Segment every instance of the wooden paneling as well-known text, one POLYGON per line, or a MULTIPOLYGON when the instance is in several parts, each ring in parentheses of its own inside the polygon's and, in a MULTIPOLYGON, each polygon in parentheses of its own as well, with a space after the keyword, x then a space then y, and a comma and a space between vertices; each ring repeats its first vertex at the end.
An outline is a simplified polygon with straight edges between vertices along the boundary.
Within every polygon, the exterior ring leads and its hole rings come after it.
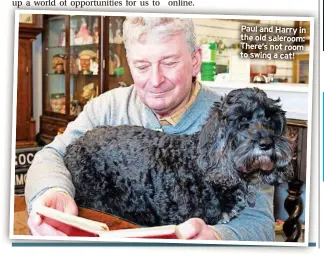
POLYGON ((16 147, 24 147, 33 146, 35 143, 35 120, 33 119, 32 106, 33 106, 32 101, 32 39, 19 39, 18 60, 17 89, 16 130, 16 147))

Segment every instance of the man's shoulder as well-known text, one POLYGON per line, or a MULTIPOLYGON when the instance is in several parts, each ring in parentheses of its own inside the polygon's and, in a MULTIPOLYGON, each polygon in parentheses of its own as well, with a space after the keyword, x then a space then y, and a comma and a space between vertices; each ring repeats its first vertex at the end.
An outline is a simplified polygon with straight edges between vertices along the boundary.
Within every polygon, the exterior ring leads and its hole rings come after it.
POLYGON ((124 98, 133 94, 136 94, 133 85, 126 87, 120 87, 109 90, 99 95, 99 97, 103 98, 107 98, 122 97, 124 98))
POLYGON ((206 86, 202 85, 201 84, 200 96, 201 102, 208 104, 215 102, 219 102, 221 99, 221 94, 218 93, 214 90, 206 86))
POLYGON ((101 94, 97 97, 93 99, 85 106, 84 110, 87 114, 89 118, 93 119, 92 122, 98 125, 109 125, 132 124, 140 124, 142 119, 143 105, 137 96, 135 91, 134 86, 129 86, 110 90, 101 94))
POLYGON ((216 92, 217 91, 205 85, 201 85, 201 93, 202 93, 207 96, 213 97, 217 96, 220 97, 220 95, 216 92))
POLYGON ((123 87, 112 89, 101 94, 93 100, 93 104, 95 104, 99 106, 103 104, 108 107, 111 106, 116 106, 127 105, 135 103, 137 104, 138 102, 138 98, 136 94, 136 92, 133 85, 132 85, 128 87, 123 87))

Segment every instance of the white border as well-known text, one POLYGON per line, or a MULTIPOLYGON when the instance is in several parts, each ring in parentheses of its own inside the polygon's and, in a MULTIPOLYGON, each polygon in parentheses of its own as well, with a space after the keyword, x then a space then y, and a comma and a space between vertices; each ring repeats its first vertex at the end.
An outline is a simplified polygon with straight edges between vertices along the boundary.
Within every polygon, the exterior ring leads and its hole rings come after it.
MULTIPOLYGON (((323 146, 324 138, 324 130, 323 124, 324 126, 324 120, 323 118, 324 114, 323 109, 324 111, 324 102, 323 95, 324 91, 321 85, 319 90, 320 94, 320 101, 319 99, 320 106, 319 115, 320 113, 319 124, 320 128, 319 131, 320 147, 319 160, 320 164, 319 173, 320 171, 319 178, 320 178, 319 183, 319 198, 318 202, 320 203, 319 209, 319 213, 318 224, 319 230, 323 230, 324 226, 324 221, 321 221, 320 216, 320 212, 323 213, 324 211, 324 202, 323 198, 324 184, 324 158, 323 160, 324 152, 324 144, 323 146)), ((324 24, 323 17, 323 12, 320 16, 319 29, 320 30, 319 35, 320 40, 319 41, 320 45, 319 46, 319 56, 320 54, 319 63, 320 63, 319 68, 319 74, 320 78, 319 80, 320 86, 323 79, 321 75, 321 70, 323 70, 324 50, 323 44, 324 42, 323 35, 324 37, 323 30, 324 29, 323 22, 324 24)), ((323 247, 324 241, 324 236, 323 232, 318 232, 318 238, 319 248, 323 247)), ((322 11, 324 7, 323 5, 323 1, 319 1, 320 9, 322 11)))
MULTIPOLYGON (((309 71, 310 72, 309 79, 310 83, 309 84, 310 87, 308 93, 309 93, 308 98, 308 112, 309 114, 307 124, 307 150, 306 181, 306 194, 305 198, 306 202, 305 213, 305 226, 307 230, 307 236, 305 242, 309 243, 309 233, 310 219, 309 221, 310 215, 310 187, 311 173, 310 175, 311 169, 311 165, 315 165, 311 162, 312 140, 312 130, 313 110, 312 106, 313 100, 313 95, 314 85, 313 87, 314 79, 314 42, 314 19, 312 19, 310 26, 310 41, 309 64, 310 62, 309 71)), ((313 173, 314 176, 317 173, 313 173)))
MULTIPOLYGON (((49 242, 53 241, 68 242, 80 242, 84 241, 93 242, 125 242, 156 243, 195 244, 204 245, 202 244, 232 245, 247 245, 268 246, 297 247, 304 247, 308 246, 309 238, 309 225, 310 181, 311 149, 312 113, 313 80, 314 38, 314 17, 279 16, 261 16, 239 15, 221 15, 199 14, 155 13, 145 13, 135 12, 131 13, 123 12, 109 12, 87 11, 69 11, 39 10, 27 10, 15 10, 15 20, 14 61, 13 76, 14 74, 13 85, 13 109, 16 110, 17 100, 17 77, 18 45, 19 14, 47 14, 101 16, 145 16, 154 17, 158 16, 171 17, 205 18, 224 19, 238 19, 279 20, 292 20, 311 21, 310 32, 310 64, 309 68, 310 74, 308 94, 308 102, 309 114, 308 119, 307 150, 306 187, 306 195, 305 220, 305 238, 303 243, 282 242, 229 241, 217 240, 213 241, 201 240, 203 241, 191 240, 167 239, 166 240, 156 239, 131 239, 129 238, 104 240, 99 238, 67 237, 45 237, 18 235, 13 235, 14 219, 14 204, 15 164, 15 153, 16 129, 12 129, 11 187, 10 204, 10 209, 9 238, 13 240, 21 240, 39 242, 49 242)), ((16 111, 13 111, 12 126, 16 128, 16 111)))

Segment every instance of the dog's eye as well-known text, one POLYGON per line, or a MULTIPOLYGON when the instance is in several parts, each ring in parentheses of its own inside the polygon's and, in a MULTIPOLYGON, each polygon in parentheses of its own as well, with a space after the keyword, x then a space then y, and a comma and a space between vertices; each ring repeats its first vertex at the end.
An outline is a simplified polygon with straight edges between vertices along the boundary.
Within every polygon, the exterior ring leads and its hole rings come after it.
POLYGON ((248 121, 248 117, 244 116, 240 118, 240 122, 247 122, 248 121))

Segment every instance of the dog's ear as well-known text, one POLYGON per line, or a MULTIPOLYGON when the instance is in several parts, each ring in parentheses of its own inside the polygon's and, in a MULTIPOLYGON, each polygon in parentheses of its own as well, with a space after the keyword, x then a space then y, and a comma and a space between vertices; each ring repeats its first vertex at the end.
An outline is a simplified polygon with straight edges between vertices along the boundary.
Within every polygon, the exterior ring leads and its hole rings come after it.
POLYGON ((228 95, 226 94, 224 94, 224 95, 220 97, 220 101, 223 105, 226 101, 226 99, 228 95))
POLYGON ((275 133, 281 135, 285 135, 287 131, 287 125, 286 112, 284 111, 279 103, 281 102, 280 98, 276 99, 278 100, 268 99, 268 100, 271 111, 272 112, 271 117, 274 124, 275 133))
POLYGON ((211 109, 208 121, 204 124, 199 134, 198 151, 199 154, 198 159, 198 164, 201 169, 206 170, 216 164, 218 163, 214 162, 221 157, 217 156, 215 158, 215 154, 221 154, 225 150, 226 144, 226 131, 225 120, 222 116, 221 110, 218 104, 215 104, 211 109))
POLYGON ((278 128, 280 132, 281 135, 286 135, 287 131, 287 125, 286 112, 282 110, 280 111, 279 112, 277 116, 278 122, 278 128))

